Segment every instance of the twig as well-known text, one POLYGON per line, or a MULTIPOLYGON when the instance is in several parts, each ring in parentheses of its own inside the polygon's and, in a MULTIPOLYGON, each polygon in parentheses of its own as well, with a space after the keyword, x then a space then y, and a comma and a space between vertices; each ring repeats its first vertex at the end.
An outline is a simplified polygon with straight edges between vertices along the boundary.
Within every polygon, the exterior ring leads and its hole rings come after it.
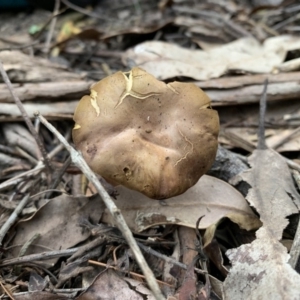
POLYGON ((54 134, 70 153, 73 162, 84 174, 88 179, 94 186, 101 197, 107 208, 113 217, 119 229, 122 233, 133 253, 137 262, 145 276, 147 282, 149 286, 157 300, 165 299, 162 294, 152 271, 147 264, 144 257, 133 236, 133 235, 120 211, 112 200, 110 196, 104 188, 96 176, 89 167, 85 161, 80 153, 76 151, 52 125, 42 116, 38 113, 36 113, 36 117, 54 134))
MULTIPOLYGON (((149 247, 146 246, 141 243, 138 243, 139 247, 145 252, 152 255, 157 257, 167 262, 177 266, 185 270, 189 269, 187 265, 177 261, 173 259, 172 258, 158 252, 149 247)), ((194 271, 199 274, 206 274, 207 272, 198 268, 194 268, 194 271)))
POLYGON ((264 82, 264 86, 262 94, 260 99, 259 118, 259 123, 258 140, 258 144, 257 148, 261 150, 267 149, 265 138, 265 118, 267 103, 267 92, 268 80, 267 78, 264 82))
POLYGON ((0 245, 2 245, 2 243, 3 239, 8 231, 15 222, 17 220, 18 216, 22 211, 23 209, 27 204, 30 198, 28 193, 20 202, 13 212, 1 228, 0 231, 0 245))
POLYGON ((286 142, 293 136, 299 133, 300 131, 300 127, 297 128, 293 130, 286 136, 282 138, 271 146, 273 147, 271 148, 276 149, 282 145, 286 142))
POLYGON ((5 287, 2 283, 0 279, 0 284, 5 293, 6 293, 11 300, 14 300, 14 298, 11 292, 7 289, 5 287))
POLYGON ((50 24, 49 29, 46 40, 44 48, 44 52, 47 54, 49 53, 50 45, 53 35, 53 34, 55 27, 57 19, 57 17, 55 17, 59 12, 60 4, 60 0, 55 0, 55 4, 53 13, 53 17, 50 24))
POLYGON ((26 111, 23 106, 23 105, 18 96, 15 92, 12 85, 10 80, 5 70, 1 61, 0 62, 0 72, 2 76, 3 80, 7 86, 16 104, 22 115, 25 122, 31 133, 35 139, 43 157, 45 166, 50 174, 51 169, 50 164, 47 157, 47 153, 42 142, 37 133, 26 111))
POLYGON ((56 284, 58 281, 57 277, 45 267, 39 264, 40 263, 31 262, 30 263, 26 263, 22 266, 24 267, 28 267, 26 266, 38 268, 42 270, 43 272, 47 274, 53 279, 56 284))
MULTIPOLYGON (((64 163, 62 167, 56 172, 55 171, 55 176, 52 176, 55 178, 53 182, 51 183, 50 188, 49 190, 55 190, 61 181, 63 176, 65 173, 67 169, 71 163, 71 160, 70 155, 64 163)), ((50 192, 46 194, 45 198, 50 198, 53 192, 49 191, 50 192)))
POLYGON ((195 230, 196 230, 196 234, 198 238, 198 241, 196 241, 196 250, 198 253, 197 257, 199 258, 199 262, 204 271, 206 271, 205 278, 205 284, 204 288, 206 291, 207 298, 210 299, 211 289, 211 284, 208 272, 207 263, 207 258, 204 252, 203 247, 203 240, 199 229, 199 225, 201 221, 201 220, 204 216, 204 215, 200 217, 199 217, 196 223, 195 230))
POLYGON ((103 236, 99 236, 94 240, 84 245, 79 247, 77 252, 67 259, 67 264, 81 257, 86 253, 92 249, 96 247, 99 248, 99 246, 106 242, 108 240, 103 236))
POLYGON ((53 251, 43 252, 36 254, 32 254, 16 258, 3 260, 0 264, 0 267, 22 264, 35 261, 48 260, 55 258, 70 256, 77 252, 79 248, 78 247, 76 248, 72 248, 64 250, 53 251))
POLYGON ((36 45, 40 42, 37 40, 35 41, 34 41, 30 43, 24 45, 14 46, 10 47, 0 48, 0 52, 3 51, 9 50, 8 51, 14 50, 18 50, 25 49, 36 45))
MULTIPOLYGON (((45 168, 45 166, 43 162, 39 161, 37 165, 32 169, 25 172, 21 174, 16 175, 15 177, 11 178, 0 184, 0 191, 5 189, 13 185, 17 184, 23 180, 24 180, 23 177, 28 178, 31 176, 36 175, 45 168)), ((56 154, 60 152, 63 147, 62 144, 58 144, 47 156, 47 157, 49 160, 53 158, 56 154)))
POLYGON ((46 289, 46 291, 48 291, 56 293, 73 293, 77 292, 76 293, 85 291, 86 289, 86 287, 82 288, 77 288, 63 289, 59 289, 55 288, 51 289, 46 289))
POLYGON ((35 175, 45 168, 45 166, 43 163, 39 162, 36 167, 32 169, 21 174, 16 175, 15 177, 11 178, 0 184, 0 191, 5 189, 11 186, 19 183, 24 180, 24 176, 25 178, 29 178, 31 176, 35 175))
POLYGON ((108 21, 112 21, 112 18, 101 15, 101 16, 95 13, 91 12, 88 10, 78 6, 74 4, 67 0, 61 0, 66 6, 78 12, 93 18, 96 18, 102 20, 108 21))
MULTIPOLYGON (((101 262, 90 260, 88 260, 88 263, 95 265, 101 266, 109 269, 113 269, 120 272, 124 272, 137 277, 141 278, 145 278, 146 277, 142 275, 134 272, 120 269, 115 266, 109 265, 101 262)), ((167 283, 156 279, 156 280, 158 283, 170 286, 173 286, 167 283)))
POLYGON ((26 252, 30 246, 31 245, 36 241, 34 240, 36 240, 42 235, 39 233, 37 233, 33 235, 29 240, 25 242, 23 246, 21 248, 19 252, 19 257, 24 256, 26 252))
POLYGON ((225 18, 221 15, 217 13, 209 11, 203 11, 195 10, 194 8, 182 7, 178 5, 176 5, 172 7, 175 12, 183 13, 187 13, 211 20, 215 19, 219 21, 225 28, 227 27, 230 31, 230 33, 236 37, 247 37, 252 36, 252 34, 239 25, 235 23, 231 20, 229 20, 225 18))

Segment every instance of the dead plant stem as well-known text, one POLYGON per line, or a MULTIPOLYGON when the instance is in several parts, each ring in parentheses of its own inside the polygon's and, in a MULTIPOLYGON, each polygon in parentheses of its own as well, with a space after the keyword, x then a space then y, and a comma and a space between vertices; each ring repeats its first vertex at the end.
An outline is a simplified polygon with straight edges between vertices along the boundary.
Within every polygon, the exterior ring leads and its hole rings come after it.
MULTIPOLYGON (((95 265, 101 266, 109 269, 113 269, 117 271, 122 272, 129 273, 129 274, 140 278, 144 278, 146 277, 142 275, 135 272, 128 271, 120 269, 115 266, 110 265, 100 262, 92 260, 89 260, 88 263, 95 265)), ((171 286, 171 285, 165 282, 158 280, 156 280, 158 283, 166 285, 171 286)))
POLYGON ((0 264, 0 267, 15 265, 24 264, 30 262, 34 262, 42 260, 50 260, 50 259, 73 255, 74 253, 78 251, 79 248, 72 248, 68 249, 55 251, 51 251, 43 252, 36 254, 32 254, 16 258, 3 260, 0 264))
POLYGON ((8 231, 16 221, 19 215, 27 204, 30 198, 28 193, 20 202, 13 212, 1 228, 0 231, 0 245, 2 245, 2 243, 3 239, 8 231))
POLYGON ((53 13, 53 17, 50 24, 49 29, 47 36, 47 37, 44 48, 44 52, 47 54, 48 54, 50 50, 50 46, 54 31, 57 19, 57 16, 59 12, 60 4, 60 0, 55 0, 55 4, 53 13))
MULTIPOLYGON (((138 243, 138 244, 143 251, 147 253, 157 257, 167 262, 177 266, 185 270, 189 269, 187 265, 177 261, 176 260, 171 258, 156 251, 151 248, 146 246, 141 243, 138 243)), ((207 272, 198 268, 194 268, 195 272, 199 274, 206 274, 207 272)))

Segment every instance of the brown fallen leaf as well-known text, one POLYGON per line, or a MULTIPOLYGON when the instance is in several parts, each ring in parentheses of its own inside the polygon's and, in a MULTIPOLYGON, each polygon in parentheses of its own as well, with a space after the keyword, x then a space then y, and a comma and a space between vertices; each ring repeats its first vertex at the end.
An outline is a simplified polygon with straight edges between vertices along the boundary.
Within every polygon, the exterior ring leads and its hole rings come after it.
POLYGON ((184 300, 195 299, 195 298, 197 294, 197 287, 196 289, 197 283, 197 277, 194 271, 194 268, 195 262, 194 260, 188 267, 185 273, 185 276, 183 281, 178 291, 178 299, 180 300, 184 300))
POLYGON ((83 300, 98 299, 101 295, 101 299, 107 299, 122 300, 126 299, 139 300, 147 299, 148 300, 155 300, 150 291, 139 282, 132 279, 122 278, 114 271, 109 269, 99 274, 91 285, 86 291, 76 298, 76 300, 83 300))
MULTIPOLYGON (((62 249, 66 249, 75 245, 89 237, 89 233, 83 230, 79 225, 82 218, 90 218, 93 222, 97 223, 101 216, 103 205, 101 200, 96 196, 91 198, 83 197, 74 197, 63 194, 52 199, 39 209, 30 219, 19 222, 16 228, 16 235, 13 242, 13 245, 23 246, 34 234, 40 234, 40 236, 35 242, 38 246, 34 244, 29 247, 26 254, 31 254, 41 252, 45 250, 45 248, 55 250, 62 249)), ((13 256, 17 254, 20 248, 18 247, 12 252, 13 256)))
MULTIPOLYGON (((257 229, 261 224, 241 194, 234 188, 225 182, 213 177, 205 175, 194 186, 181 195, 162 201, 154 201, 139 193, 121 186, 116 188, 119 195, 115 201, 117 206, 121 210, 128 225, 133 232, 140 232, 152 226, 160 224, 176 224, 194 228, 199 217, 204 215, 200 223, 199 228, 204 229, 217 222, 222 218, 227 217, 244 229, 248 230, 257 229)), ((112 224, 113 220, 109 213, 105 210, 101 221, 112 224)))

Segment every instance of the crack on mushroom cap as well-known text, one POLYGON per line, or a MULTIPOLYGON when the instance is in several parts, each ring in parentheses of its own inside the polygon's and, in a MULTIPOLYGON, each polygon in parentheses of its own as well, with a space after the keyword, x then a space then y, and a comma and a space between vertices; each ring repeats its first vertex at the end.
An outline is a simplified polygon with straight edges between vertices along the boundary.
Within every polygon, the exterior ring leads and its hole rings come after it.
MULTIPOLYGON (((122 72, 126 82, 125 89, 122 94, 119 101, 116 105, 115 108, 116 108, 122 104, 124 99, 128 96, 131 96, 138 99, 145 99, 152 96, 157 96, 161 94, 159 93, 150 93, 142 94, 132 90, 133 86, 133 75, 132 70, 128 72, 122 72), (125 75, 129 74, 129 76, 128 77, 125 75)), ((135 78, 140 77, 142 76, 135 76, 135 78)))
POLYGON ((171 91, 178 95, 180 93, 177 91, 176 90, 172 85, 171 83, 168 83, 167 86, 171 91))
POLYGON ((190 144, 191 148, 191 150, 186 152, 186 154, 178 160, 177 161, 174 166, 176 167, 180 162, 186 159, 187 159, 187 155, 192 153, 194 149, 193 143, 190 141, 189 140, 180 130, 177 125, 176 123, 176 126, 180 134, 187 143, 188 144, 190 144))
POLYGON ((95 109, 97 116, 97 118, 100 114, 100 109, 98 105, 97 100, 98 93, 93 89, 91 89, 90 98, 92 99, 90 99, 92 107, 95 109))

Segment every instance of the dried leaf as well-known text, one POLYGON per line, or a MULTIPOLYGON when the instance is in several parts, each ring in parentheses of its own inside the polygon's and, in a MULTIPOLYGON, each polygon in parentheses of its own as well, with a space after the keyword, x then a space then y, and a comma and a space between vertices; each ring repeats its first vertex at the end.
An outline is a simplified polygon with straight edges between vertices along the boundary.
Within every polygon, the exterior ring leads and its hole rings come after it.
POLYGON ((300 293, 299 289, 300 281, 300 276, 287 262, 289 258, 285 247, 280 244, 276 239, 272 238, 266 228, 261 228, 257 233, 258 239, 250 244, 246 244, 236 249, 228 250, 226 254, 231 261, 233 266, 230 271, 224 283, 224 299, 245 299, 249 300, 266 299, 300 299, 300 293))
MULTIPOLYGON (((4 63, 4 68, 8 74, 11 81, 22 82, 44 82, 66 80, 77 80, 82 78, 84 76, 78 74, 67 71, 67 69, 61 65, 52 63, 48 60, 42 58, 34 57, 27 55, 20 51, 14 50, 10 51, 0 51, 0 60, 4 63)), ((3 80, 0 78, 0 82, 3 80)))
POLYGON ((101 216, 103 205, 102 201, 97 197, 88 198, 86 197, 74 197, 63 194, 52 199, 38 210, 34 216, 29 220, 20 222, 17 226, 16 230, 17 230, 13 245, 22 245, 28 241, 33 235, 39 233, 40 237, 35 242, 40 245, 39 247, 30 246, 26 253, 29 254, 41 252, 41 246, 52 249, 55 250, 62 249, 66 249, 75 245, 85 240, 89 236, 88 232, 83 231, 79 224, 82 218, 89 218, 97 223, 101 216))
MULTIPOLYGON (((135 232, 139 232, 144 230, 149 227, 159 224, 178 224, 194 228, 198 218, 204 215, 200 223, 200 228, 204 229, 213 224, 215 224, 222 218, 227 217, 240 225, 243 229, 250 230, 259 227, 261 223, 250 208, 242 195, 235 189, 227 183, 216 178, 204 175, 197 183, 197 184, 188 190, 184 194, 162 201, 154 201, 139 193, 121 186, 117 187, 119 195, 116 201, 116 205, 120 208, 128 225, 135 232)), ((102 221, 109 223, 113 223, 112 216, 105 210, 102 221)))
POLYGON ((255 38, 243 38, 232 42, 206 51, 200 50, 186 49, 173 44, 157 41, 148 41, 138 45, 133 48, 126 51, 123 57, 123 61, 127 66, 138 65, 159 79, 165 79, 180 76, 185 76, 193 78, 197 80, 206 80, 212 78, 217 78, 229 71, 239 71, 255 73, 270 73, 285 60, 287 51, 300 48, 300 38, 287 35, 269 38, 261 45, 255 38))
POLYGON ((251 205, 253 205, 260 215, 260 218, 263 223, 263 227, 256 232, 257 239, 250 244, 242 245, 241 247, 227 251, 227 254, 233 265, 224 283, 224 291, 225 299, 278 299, 278 297, 285 299, 299 299, 300 295, 299 287, 300 281, 300 277, 292 268, 288 263, 289 256, 286 248, 277 240, 281 239, 283 230, 288 224, 286 217, 291 214, 298 213, 300 205, 300 197, 295 188, 288 168, 283 158, 273 150, 256 150, 251 156, 249 160, 252 169, 241 174, 238 179, 242 179, 250 184, 251 188, 248 193, 247 198, 251 205))
POLYGON ((250 189, 246 198, 249 202, 257 211, 263 224, 271 233, 274 238, 278 240, 281 239, 283 229, 289 224, 286 217, 299 212, 300 204, 300 197, 293 184, 293 180, 288 167, 284 159, 276 152, 272 150, 255 150, 248 160, 252 168, 237 176, 237 179, 249 183, 252 188, 250 189))
POLYGON ((99 275, 88 289, 78 297, 77 296, 76 300, 84 300, 97 299, 101 294, 101 299, 108 299, 121 300, 125 299, 140 300, 146 299, 150 300, 154 300, 154 298, 149 290, 144 287, 142 287, 140 282, 137 282, 131 279, 129 284, 114 271, 109 269, 107 271, 99 274, 99 275))
POLYGON ((179 300, 185 300, 194 299, 196 298, 197 290, 196 285, 197 287, 197 277, 194 271, 194 268, 195 262, 192 262, 188 267, 185 273, 185 277, 178 291, 178 296, 179 300))
POLYGON ((41 277, 38 273, 34 272, 31 272, 28 284, 28 291, 31 292, 36 291, 40 291, 44 290, 47 285, 48 281, 46 276, 46 278, 41 277))

